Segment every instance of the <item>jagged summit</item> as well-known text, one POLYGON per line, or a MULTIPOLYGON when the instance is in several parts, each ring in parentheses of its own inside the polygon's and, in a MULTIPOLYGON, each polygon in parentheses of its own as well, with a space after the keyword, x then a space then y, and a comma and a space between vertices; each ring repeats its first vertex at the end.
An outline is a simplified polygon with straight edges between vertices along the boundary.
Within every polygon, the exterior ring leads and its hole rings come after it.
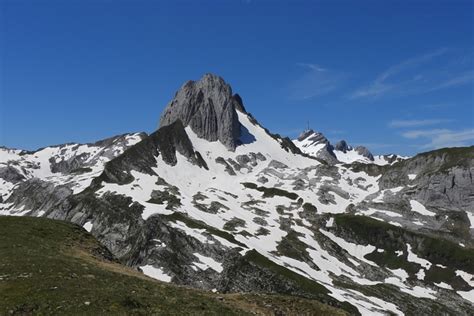
POLYGON ((338 162, 336 157, 333 151, 333 147, 330 143, 328 139, 320 132, 316 132, 312 129, 308 129, 303 132, 300 135, 294 142, 297 147, 304 153, 318 158, 323 160, 329 163, 334 164, 338 162))
POLYGON ((363 146, 358 146, 353 149, 356 151, 356 152, 364 157, 368 158, 370 161, 374 161, 374 157, 372 153, 371 153, 367 147, 363 146))
POLYGON ((228 149, 234 151, 239 142, 241 134, 241 126, 238 119, 237 111, 245 112, 241 97, 237 94, 233 95, 231 86, 220 77, 216 75, 208 73, 197 81, 189 81, 185 83, 175 95, 174 99, 167 105, 160 118, 160 127, 166 126, 171 124, 177 120, 181 120, 184 126, 190 126, 198 137, 211 141, 219 141, 225 145, 228 149))
POLYGON ((352 146, 348 145, 346 141, 345 140, 341 140, 335 144, 335 149, 344 153, 353 149, 352 146))
POLYGON ((360 162, 369 163, 385 164, 390 162, 382 156, 374 157, 367 147, 361 146, 354 147, 350 145, 344 140, 338 141, 334 147, 325 136, 321 132, 316 132, 312 129, 307 129, 300 134, 299 136, 294 142, 299 149, 306 154, 322 159, 331 164, 341 163, 351 163, 356 161, 360 162))
POLYGON ((329 143, 328 139, 321 133, 317 132, 316 132, 312 129, 307 129, 300 134, 298 138, 298 141, 309 140, 315 143, 329 143))

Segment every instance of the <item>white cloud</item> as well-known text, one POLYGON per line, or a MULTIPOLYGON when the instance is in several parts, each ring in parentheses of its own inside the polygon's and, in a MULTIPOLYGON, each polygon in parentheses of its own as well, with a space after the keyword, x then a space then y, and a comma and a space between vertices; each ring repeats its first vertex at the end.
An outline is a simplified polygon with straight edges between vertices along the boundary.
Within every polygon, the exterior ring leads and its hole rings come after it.
POLYGON ((434 149, 446 147, 453 147, 468 146, 474 144, 474 129, 455 130, 445 129, 432 129, 430 130, 413 130, 402 133, 402 136, 409 139, 424 139, 428 141, 422 148, 427 149, 434 149))
POLYGON ((360 89, 356 91, 352 94, 351 98, 370 97, 377 97, 382 95, 388 92, 394 88, 394 86, 393 85, 389 85, 383 82, 379 82, 375 81, 373 84, 365 88, 360 89))
POLYGON ((322 72, 322 71, 326 71, 326 69, 319 66, 320 65, 309 63, 297 63, 298 66, 309 68, 311 70, 322 72))
POLYGON ((450 65, 447 58, 441 59, 451 51, 444 48, 423 55, 408 59, 390 67, 386 70, 377 76, 375 80, 369 84, 354 91, 350 96, 351 99, 362 98, 378 98, 387 95, 411 95, 425 93, 462 85, 472 82, 474 79, 474 71, 465 71, 465 68, 456 68, 450 65))
MULTIPOLYGON (((408 59, 396 65, 392 66, 380 75, 375 81, 382 82, 389 78, 406 70, 427 62, 432 60, 434 58, 446 54, 448 50, 446 48, 442 48, 430 53, 420 56, 408 59)), ((417 74, 415 79, 422 78, 423 75, 417 74)))
POLYGON ((302 63, 296 64, 305 68, 306 70, 302 76, 291 82, 289 87, 290 93, 290 98, 298 100, 305 100, 330 93, 338 87, 343 78, 342 74, 324 68, 316 64, 302 63))
POLYGON ((473 81, 474 77, 474 71, 469 71, 456 76, 451 78, 439 84, 431 89, 429 90, 432 91, 447 88, 460 85, 463 85, 473 81))
POLYGON ((419 127, 424 126, 436 125, 442 123, 451 122, 451 120, 443 119, 425 119, 423 120, 393 120, 389 122, 388 126, 394 128, 419 127))
POLYGON ((413 139, 424 137, 429 137, 439 135, 444 133, 448 133, 451 131, 447 129, 432 129, 430 130, 413 130, 402 133, 402 136, 406 138, 413 139))

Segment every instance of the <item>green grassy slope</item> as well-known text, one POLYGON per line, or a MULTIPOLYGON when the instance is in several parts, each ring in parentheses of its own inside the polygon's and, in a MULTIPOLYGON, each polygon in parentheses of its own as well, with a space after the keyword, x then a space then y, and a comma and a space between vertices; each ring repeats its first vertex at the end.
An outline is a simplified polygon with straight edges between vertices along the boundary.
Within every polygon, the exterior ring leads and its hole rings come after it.
POLYGON ((287 296, 247 294, 218 294, 181 287, 153 280, 136 271, 121 265, 97 242, 95 238, 80 227, 69 223, 41 218, 17 217, 0 217, 0 315, 51 315, 98 315, 102 314, 127 315, 195 315, 199 314, 214 315, 242 315, 251 314, 270 315, 275 314, 302 315, 344 315, 345 312, 315 301, 287 296))

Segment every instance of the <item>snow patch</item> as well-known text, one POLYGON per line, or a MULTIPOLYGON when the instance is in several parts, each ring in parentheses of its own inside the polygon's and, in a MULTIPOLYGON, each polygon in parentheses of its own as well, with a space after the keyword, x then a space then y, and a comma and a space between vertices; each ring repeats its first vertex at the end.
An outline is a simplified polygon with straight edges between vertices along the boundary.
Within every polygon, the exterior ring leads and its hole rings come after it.
POLYGON ((472 287, 474 287, 474 275, 471 274, 463 271, 461 270, 456 270, 455 272, 457 276, 459 276, 467 283, 472 287))
POLYGON ((404 283, 410 275, 403 269, 399 268, 400 269, 393 269, 395 270, 387 269, 390 271, 395 275, 400 278, 404 283))
POLYGON ((364 246, 366 245, 361 245, 348 242, 342 238, 335 236, 333 233, 320 229, 320 232, 329 238, 343 249, 347 251, 350 255, 373 266, 377 266, 375 263, 366 259, 365 256, 366 255, 373 252, 377 247, 370 245, 364 246))
POLYGON ((474 227, 474 214, 470 211, 466 211, 466 213, 469 219, 470 223, 470 228, 473 229, 474 227))
POLYGON ((163 272, 164 271, 160 268, 156 268, 151 265, 146 265, 140 267, 145 275, 164 282, 170 282, 172 278, 172 277, 163 272))
POLYGON ((193 264, 202 270, 206 270, 206 269, 210 268, 219 273, 223 272, 223 268, 222 264, 214 260, 213 258, 202 255, 198 253, 194 253, 194 255, 198 258, 200 262, 193 262, 193 264))
POLYGON ((434 283, 435 286, 446 289, 451 290, 453 290, 452 286, 446 283, 442 282, 438 283, 434 283))
POLYGON ((466 300, 472 303, 474 303, 474 288, 473 290, 467 291, 457 291, 457 295, 458 294, 466 300))
POLYGON ((332 227, 334 222, 334 218, 332 216, 326 223, 326 227, 332 227))
POLYGON ((411 245, 407 243, 406 245, 408 254, 407 259, 409 262, 413 262, 416 263, 429 270, 432 264, 432 263, 427 260, 424 259, 419 257, 414 253, 412 251, 411 245))
POLYGON ((415 200, 410 200, 410 206, 411 204, 412 211, 416 212, 422 215, 430 216, 434 216, 437 214, 428 210, 427 210, 425 206, 419 202, 415 200))
POLYGON ((84 230, 85 229, 87 230, 85 231, 91 232, 91 231, 93 227, 93 225, 91 221, 89 221, 87 222, 83 225, 84 230))
POLYGON ((416 273, 417 279, 422 280, 424 280, 425 276, 425 270, 423 269, 421 269, 416 273))

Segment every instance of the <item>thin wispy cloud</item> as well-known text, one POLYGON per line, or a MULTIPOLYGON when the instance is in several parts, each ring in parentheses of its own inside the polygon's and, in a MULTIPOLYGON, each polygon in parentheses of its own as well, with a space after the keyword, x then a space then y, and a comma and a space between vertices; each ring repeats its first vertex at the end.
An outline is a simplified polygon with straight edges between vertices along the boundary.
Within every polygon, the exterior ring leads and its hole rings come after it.
MULTIPOLYGON (((420 56, 408 59, 398 64, 391 67, 381 74, 376 80, 376 82, 383 82, 389 78, 406 70, 415 67, 432 60, 434 58, 446 54, 448 50, 446 48, 442 48, 430 53, 420 56)), ((419 79, 419 77, 417 78, 414 79, 419 79)), ((419 76, 421 75, 416 75, 419 76)))
POLYGON ((465 71, 465 69, 454 69, 448 66, 451 58, 449 49, 443 48, 423 55, 408 59, 390 67, 376 77, 374 81, 365 86, 358 88, 349 95, 349 99, 370 98, 374 99, 389 95, 394 95, 399 96, 425 93, 467 84, 474 81, 474 71, 465 71))
POLYGON ((428 109, 437 109, 442 108, 453 107, 454 105, 454 103, 430 103, 422 105, 418 106, 421 108, 428 109))
POLYGON ((423 149, 434 149, 446 147, 457 147, 473 145, 474 143, 474 129, 455 130, 445 129, 431 129, 427 130, 413 130, 402 133, 402 136, 408 139, 421 139, 426 141, 426 143, 420 147, 423 149))
POLYGON ((327 70, 316 64, 308 63, 297 63, 297 66, 306 67, 304 68, 309 68, 311 70, 322 72, 327 70))
POLYGON ((344 76, 339 72, 330 70, 319 65, 310 63, 297 63, 296 65, 303 68, 305 71, 300 77, 292 81, 289 86, 290 98, 297 100, 306 100, 327 94, 338 88, 344 76))
POLYGON ((433 91, 451 87, 455 86, 462 85, 472 82, 474 78, 474 71, 468 71, 457 76, 449 79, 430 89, 430 91, 433 91))
POLYGON ((393 120, 388 123, 388 126, 392 128, 408 128, 419 127, 437 125, 439 124, 451 122, 453 120, 443 119, 425 119, 421 120, 393 120))

